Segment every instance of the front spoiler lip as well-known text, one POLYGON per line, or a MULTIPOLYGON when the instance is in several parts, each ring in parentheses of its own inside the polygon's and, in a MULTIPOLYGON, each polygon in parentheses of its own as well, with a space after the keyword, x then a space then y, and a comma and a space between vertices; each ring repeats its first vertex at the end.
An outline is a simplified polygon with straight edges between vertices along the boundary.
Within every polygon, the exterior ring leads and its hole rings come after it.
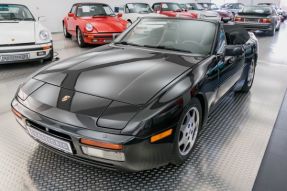
MULTIPOLYGON (((139 171, 146 170, 161 166, 168 164, 171 160, 173 147, 173 141, 165 141, 153 144, 150 143, 149 138, 142 139, 133 136, 121 135, 109 134, 81 128, 73 127, 66 124, 61 124, 58 122, 53 122, 53 120, 39 114, 35 112, 30 110, 20 103, 14 98, 12 102, 12 107, 22 114, 22 116, 28 120, 35 122, 41 126, 43 122, 46 128, 67 135, 71 138, 70 141, 74 150, 74 154, 70 154, 59 151, 49 146, 42 143, 31 136, 31 137, 42 145, 49 149, 66 157, 91 165, 103 168, 114 169, 116 168, 120 170, 129 171, 139 171), (88 138, 96 140, 109 142, 124 145, 124 149, 122 151, 125 155, 126 160, 123 162, 93 157, 86 155, 82 152, 81 145, 83 145, 79 142, 80 138, 88 138)), ((24 130, 28 133, 26 128, 24 126, 24 130)), ((56 136, 51 134, 47 131, 49 135, 56 136)))

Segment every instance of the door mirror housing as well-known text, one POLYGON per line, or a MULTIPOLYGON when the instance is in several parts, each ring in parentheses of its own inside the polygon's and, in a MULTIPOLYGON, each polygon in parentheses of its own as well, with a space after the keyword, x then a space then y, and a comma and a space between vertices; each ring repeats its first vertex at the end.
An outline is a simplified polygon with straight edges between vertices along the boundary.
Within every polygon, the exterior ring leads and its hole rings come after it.
POLYGON ((119 16, 119 18, 123 16, 123 14, 122 13, 118 13, 117 16, 118 18, 119 16))
POLYGON ((68 16, 71 17, 75 17, 75 14, 73 13, 68 13, 68 16))
POLYGON ((243 55, 244 51, 242 46, 240 45, 235 45, 237 46, 232 45, 228 45, 227 47, 226 45, 225 52, 225 56, 239 56, 243 55))

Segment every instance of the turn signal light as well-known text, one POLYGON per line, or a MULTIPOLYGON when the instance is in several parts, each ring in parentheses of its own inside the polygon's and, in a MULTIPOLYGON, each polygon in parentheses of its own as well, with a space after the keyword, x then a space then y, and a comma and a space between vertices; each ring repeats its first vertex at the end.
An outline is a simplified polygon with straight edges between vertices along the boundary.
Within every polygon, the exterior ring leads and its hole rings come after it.
POLYGON ((153 136, 150 138, 150 142, 153 143, 158 141, 171 135, 173 130, 171 129, 168 130, 153 136))
POLYGON ((272 19, 268 18, 263 18, 262 20, 261 18, 259 22, 262 23, 272 23, 272 19))
POLYGON ((237 17, 239 16, 235 17, 234 21, 237 22, 244 22, 246 20, 242 17, 237 17))
POLYGON ((51 48, 51 46, 49 45, 46 45, 42 46, 43 51, 44 50, 47 50, 51 48))
POLYGON ((22 119, 22 114, 13 108, 12 109, 12 113, 13 111, 14 115, 21 119, 22 119))
POLYGON ((104 142, 98 141, 96 141, 88 139, 81 138, 80 140, 80 144, 81 142, 82 144, 91 146, 103 148, 108 149, 117 150, 121 150, 123 149, 123 145, 116 144, 104 142))

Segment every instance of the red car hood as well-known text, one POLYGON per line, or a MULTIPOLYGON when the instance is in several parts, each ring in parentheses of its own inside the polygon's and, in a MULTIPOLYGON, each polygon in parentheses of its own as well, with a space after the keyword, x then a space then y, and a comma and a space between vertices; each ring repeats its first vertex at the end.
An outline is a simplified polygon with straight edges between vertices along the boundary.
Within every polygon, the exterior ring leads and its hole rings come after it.
POLYGON ((112 17, 108 16, 110 17, 82 17, 81 19, 86 21, 87 22, 93 25, 95 29, 99 32, 123 32, 127 27, 127 22, 117 17, 112 17))
POLYGON ((180 12, 168 11, 164 11, 161 13, 170 17, 178 17, 176 16, 181 17, 186 17, 197 18, 197 14, 189 12, 180 12))

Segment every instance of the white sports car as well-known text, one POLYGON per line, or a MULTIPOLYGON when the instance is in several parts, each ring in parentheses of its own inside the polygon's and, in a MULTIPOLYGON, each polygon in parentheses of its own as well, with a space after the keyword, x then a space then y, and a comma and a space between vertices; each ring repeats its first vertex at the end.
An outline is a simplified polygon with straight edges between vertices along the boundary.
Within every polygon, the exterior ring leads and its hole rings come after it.
POLYGON ((201 19, 205 19, 216 20, 220 21, 221 19, 220 15, 215 11, 211 11, 205 10, 203 6, 201 4, 195 3, 187 3, 185 4, 181 4, 181 8, 182 8, 187 11, 192 12, 197 14, 197 18, 201 19))
POLYGON ((51 33, 44 27, 40 23, 32 14, 26 6, 17 4, 0 4, 0 64, 32 61, 47 60, 51 61, 53 58, 53 46, 51 33))
POLYGON ((131 24, 137 20, 138 18, 147 17, 165 17, 165 16, 160 14, 154 13, 149 4, 145 3, 127 3, 123 8, 122 13, 123 17, 122 18, 127 21, 131 24))

